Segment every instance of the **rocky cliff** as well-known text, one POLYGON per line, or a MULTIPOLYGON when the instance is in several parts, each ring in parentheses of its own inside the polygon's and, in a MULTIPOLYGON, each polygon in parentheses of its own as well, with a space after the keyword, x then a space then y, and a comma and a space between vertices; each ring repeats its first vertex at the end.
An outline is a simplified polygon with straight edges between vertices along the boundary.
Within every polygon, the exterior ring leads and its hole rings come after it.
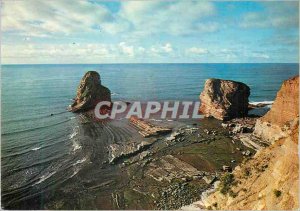
POLYGON ((299 77, 297 76, 284 82, 277 96, 273 106, 269 112, 256 123, 256 133, 267 140, 272 140, 273 144, 261 150, 251 159, 236 167, 232 174, 228 174, 223 177, 226 178, 220 181, 217 191, 200 201, 195 203, 194 206, 200 206, 213 209, 234 210, 239 210, 243 209, 250 210, 260 210, 264 209, 273 210, 284 210, 299 209, 299 171, 298 148, 299 118, 299 112, 298 108, 299 104, 299 77), (264 124, 262 128, 257 128, 264 124))
POLYGON ((280 90, 277 94, 276 98, 271 110, 264 116, 257 121, 255 128, 254 134, 272 143, 273 142, 281 138, 286 137, 290 134, 293 127, 293 121, 299 114, 299 76, 297 76, 285 81, 282 85, 280 90))
POLYGON ((248 98, 250 94, 250 88, 246 84, 239 82, 227 80, 215 79, 208 79, 205 83, 204 89, 200 96, 201 105, 199 109, 200 113, 204 114, 207 117, 211 116, 217 119, 221 120, 225 120, 237 117, 241 117, 247 115, 248 111, 248 98))
POLYGON ((101 84, 100 76, 98 72, 94 71, 88 71, 83 77, 81 80, 77 90, 77 94, 74 100, 74 102, 71 106, 71 111, 74 112, 85 111, 91 109, 92 109, 96 106, 98 102, 103 101, 111 101, 111 93, 109 89, 102 85, 101 84))

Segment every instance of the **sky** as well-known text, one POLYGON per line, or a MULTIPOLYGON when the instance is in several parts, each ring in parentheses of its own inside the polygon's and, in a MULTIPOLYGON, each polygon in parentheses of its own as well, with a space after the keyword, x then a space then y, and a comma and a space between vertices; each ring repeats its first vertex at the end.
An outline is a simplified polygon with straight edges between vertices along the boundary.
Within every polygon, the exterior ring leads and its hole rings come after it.
POLYGON ((299 59, 299 1, 294 1, 238 1, 225 2, 215 1, 191 1, 187 0, 175 1, 125 1, 69 0, 3 0, 1 11, 1 64, 79 64, 122 63, 297 63, 299 59))

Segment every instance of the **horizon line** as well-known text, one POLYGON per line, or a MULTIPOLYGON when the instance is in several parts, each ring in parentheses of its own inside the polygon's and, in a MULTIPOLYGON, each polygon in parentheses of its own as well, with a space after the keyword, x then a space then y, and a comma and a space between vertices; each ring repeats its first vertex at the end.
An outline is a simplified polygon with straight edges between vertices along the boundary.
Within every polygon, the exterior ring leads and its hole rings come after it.
POLYGON ((35 64, 25 63, 21 64, 13 63, 0 64, 0 66, 17 65, 113 65, 140 64, 299 64, 299 62, 210 62, 206 63, 200 62, 156 62, 158 63, 154 62, 150 63, 151 62, 142 62, 140 63, 33 63, 35 64))

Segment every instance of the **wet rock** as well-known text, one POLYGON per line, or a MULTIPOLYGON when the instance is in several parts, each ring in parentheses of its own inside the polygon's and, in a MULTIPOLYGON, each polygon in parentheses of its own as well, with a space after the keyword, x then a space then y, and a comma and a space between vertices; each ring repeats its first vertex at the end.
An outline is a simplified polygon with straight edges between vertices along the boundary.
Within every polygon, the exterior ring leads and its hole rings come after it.
POLYGON ((211 134, 211 131, 207 129, 204 129, 204 131, 207 135, 211 134))
POLYGON ((250 133, 246 133, 248 134, 241 134, 234 136, 234 139, 238 141, 239 140, 244 145, 249 148, 253 149, 253 150, 257 151, 267 146, 268 146, 268 142, 266 142, 257 137, 250 133))
POLYGON ((215 79, 208 79, 205 83, 204 89, 200 96, 201 105, 199 111, 207 117, 211 116, 217 119, 221 120, 225 120, 243 116, 247 115, 248 111, 248 98, 250 94, 250 88, 246 84, 239 82, 227 80, 215 79))
POLYGON ((181 135, 181 133, 177 132, 173 132, 170 136, 166 138, 166 141, 175 141, 176 138, 180 136, 178 135, 181 135))
POLYGON ((177 210, 181 207, 190 203, 200 198, 200 194, 203 190, 204 189, 200 186, 194 187, 196 186, 191 186, 186 183, 175 183, 160 191, 160 195, 159 199, 156 203, 156 205, 158 209, 171 210, 177 210))
POLYGON ((211 184, 215 182, 217 178, 215 175, 211 175, 207 176, 204 176, 203 179, 207 184, 211 184))
MULTIPOLYGON (((109 145, 109 163, 111 164, 115 162, 117 160, 123 158, 128 157, 137 153, 145 149, 153 143, 154 142, 148 141, 143 141, 139 143, 135 142, 129 142, 125 143, 113 144, 109 145)), ((146 152, 141 155, 141 159, 142 159, 148 155, 149 155, 149 152, 146 152)))
POLYGON ((192 176, 194 177, 191 179, 196 180, 202 179, 202 176, 192 176))
POLYGON ((163 157, 159 160, 157 162, 153 162, 149 164, 149 167, 146 172, 146 175, 156 180, 157 181, 164 181, 171 182, 173 179, 182 178, 182 180, 187 181, 194 176, 200 176, 204 173, 195 168, 189 164, 171 155, 168 155, 163 157))
POLYGON ((97 104, 98 103, 102 101, 111 101, 111 93, 109 89, 102 85, 101 84, 100 75, 95 71, 88 71, 83 77, 81 80, 77 90, 77 94, 75 98, 73 103, 70 108, 70 111, 75 112, 85 111, 91 109, 93 109, 97 104))
POLYGON ((247 117, 243 118, 236 118, 229 121, 222 123, 222 127, 229 130, 231 135, 232 133, 233 135, 243 133, 252 133, 254 130, 255 125, 257 118, 250 117, 247 117))
POLYGON ((142 160, 147 157, 151 155, 152 154, 148 151, 144 151, 139 154, 139 159, 142 160))
POLYGON ((157 126, 152 124, 149 122, 142 119, 140 119, 136 117, 131 117, 130 119, 130 123, 135 127, 138 129, 139 129, 139 133, 144 137, 157 136, 157 135, 166 134, 172 131, 172 129, 164 127, 157 126))
POLYGON ((229 166, 224 165, 223 168, 222 166, 223 171, 229 172, 232 171, 231 167, 229 166))
POLYGON ((245 151, 243 151, 242 154, 246 156, 250 156, 251 155, 251 151, 247 150, 245 151))

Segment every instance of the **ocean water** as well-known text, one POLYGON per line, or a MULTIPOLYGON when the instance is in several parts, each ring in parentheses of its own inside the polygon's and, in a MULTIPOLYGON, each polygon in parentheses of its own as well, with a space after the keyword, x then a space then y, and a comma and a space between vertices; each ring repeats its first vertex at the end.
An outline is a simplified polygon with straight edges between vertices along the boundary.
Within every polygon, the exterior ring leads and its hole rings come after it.
POLYGON ((25 201, 36 195, 61 185, 76 175, 87 162, 87 152, 83 150, 78 136, 80 124, 76 118, 77 114, 69 113, 66 109, 75 95, 79 81, 86 71, 95 70, 100 73, 102 84, 111 90, 113 100, 125 100, 129 101, 138 100, 144 101, 151 100, 188 100, 197 101, 207 78, 218 78, 236 80, 246 83, 251 89, 250 102, 273 101, 283 81, 299 73, 298 64, 108 64, 102 65, 2 65, 1 80, 2 84, 1 103, 1 151, 2 201, 7 208, 20 201, 25 201))

